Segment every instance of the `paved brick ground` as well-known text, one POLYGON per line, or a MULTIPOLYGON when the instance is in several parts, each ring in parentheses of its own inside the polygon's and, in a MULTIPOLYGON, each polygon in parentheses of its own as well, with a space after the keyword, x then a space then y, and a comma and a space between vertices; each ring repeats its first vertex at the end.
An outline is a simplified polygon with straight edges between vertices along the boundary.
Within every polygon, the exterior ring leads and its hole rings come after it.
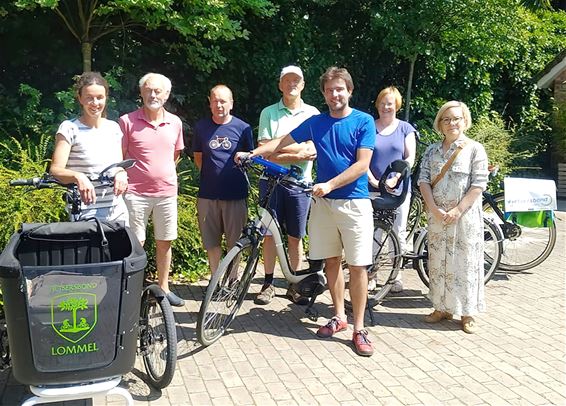
MULTIPOLYGON (((317 324, 305 317, 301 307, 292 304, 283 297, 285 292, 283 280, 276 280, 278 297, 268 306, 255 306, 252 300, 246 300, 228 335, 207 349, 200 348, 195 335, 196 317, 206 283, 177 287, 178 293, 186 299, 186 308, 176 309, 179 340, 178 368, 173 383, 163 391, 153 390, 143 382, 143 367, 138 363, 135 370, 123 378, 122 386, 129 389, 137 405, 453 405, 566 405, 566 388, 565 235, 566 213, 560 211, 558 224, 559 236, 554 252, 544 264, 530 271, 518 274, 498 273, 487 286, 488 312, 479 318, 479 333, 472 335, 463 334, 457 321, 447 321, 437 325, 426 325, 421 318, 430 311, 430 303, 425 297, 427 290, 413 270, 404 270, 405 292, 391 296, 374 311, 376 325, 369 328, 377 352, 372 358, 356 356, 350 343, 351 331, 342 332, 330 340, 318 339, 315 334, 318 325, 331 315, 329 294, 325 294, 318 306, 322 317, 317 324)), ((5 371, 0 374, 0 405, 18 404, 30 394, 5 371)), ((122 405, 121 398, 108 397, 93 404, 122 405)), ((252 292, 257 292, 260 287, 259 277, 252 286, 252 292)))

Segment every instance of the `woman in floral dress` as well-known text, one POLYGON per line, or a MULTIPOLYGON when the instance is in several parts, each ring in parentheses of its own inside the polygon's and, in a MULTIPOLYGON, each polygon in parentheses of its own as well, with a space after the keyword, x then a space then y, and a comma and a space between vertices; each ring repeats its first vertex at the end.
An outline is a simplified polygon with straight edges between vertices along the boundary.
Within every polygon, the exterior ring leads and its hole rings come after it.
POLYGON ((453 314, 461 316, 463 330, 467 333, 473 333, 476 329, 474 315, 485 310, 484 291, 484 235, 481 196, 487 185, 488 169, 487 155, 481 144, 468 138, 464 133, 471 125, 471 116, 468 108, 463 102, 451 101, 442 106, 436 116, 433 128, 444 136, 442 141, 429 146, 424 155, 421 165, 421 171, 418 183, 427 207, 428 217, 428 238, 430 289, 429 296, 434 308, 433 312, 424 318, 426 322, 437 323, 444 319, 452 319, 453 314), (458 154, 443 176, 438 178, 434 187, 432 185, 446 163, 456 150, 460 150, 458 154))

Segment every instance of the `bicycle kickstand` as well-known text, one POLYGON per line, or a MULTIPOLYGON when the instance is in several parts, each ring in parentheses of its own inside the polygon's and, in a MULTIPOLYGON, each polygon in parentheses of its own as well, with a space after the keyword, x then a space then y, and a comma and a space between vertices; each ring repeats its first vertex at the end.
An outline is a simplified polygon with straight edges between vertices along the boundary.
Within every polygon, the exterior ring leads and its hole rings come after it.
POLYGON ((319 317, 319 313, 318 310, 314 309, 313 306, 318 295, 313 295, 310 299, 305 309, 305 313, 308 317, 309 319, 313 321, 317 321, 319 317))

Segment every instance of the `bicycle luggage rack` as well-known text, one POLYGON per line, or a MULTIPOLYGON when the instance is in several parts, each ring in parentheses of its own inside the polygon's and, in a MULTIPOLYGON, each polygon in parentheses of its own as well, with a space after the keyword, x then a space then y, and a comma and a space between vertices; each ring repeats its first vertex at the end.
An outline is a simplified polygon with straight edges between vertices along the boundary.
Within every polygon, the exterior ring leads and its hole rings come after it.
POLYGON ((34 395, 22 404, 29 405, 112 394, 123 396, 130 405, 133 401, 128 391, 118 387, 122 376, 133 368, 137 350, 137 328, 146 256, 136 237, 121 223, 109 223, 96 220, 45 224, 23 224, 21 229, 13 235, 0 257, 0 282, 3 295, 13 376, 21 383, 29 386, 34 395))

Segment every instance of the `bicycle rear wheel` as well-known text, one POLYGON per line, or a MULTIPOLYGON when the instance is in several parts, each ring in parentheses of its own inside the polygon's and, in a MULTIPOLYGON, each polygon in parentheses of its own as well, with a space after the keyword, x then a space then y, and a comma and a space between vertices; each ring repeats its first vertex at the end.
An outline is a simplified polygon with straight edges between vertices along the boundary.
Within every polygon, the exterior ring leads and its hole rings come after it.
POLYGON ((407 223, 407 241, 410 241, 417 230, 426 224, 426 218, 424 212, 424 204, 422 199, 420 193, 413 191, 413 193, 411 196, 411 200, 407 223))
POLYGON ((373 262, 370 268, 368 277, 370 288, 368 292, 368 300, 372 302, 372 306, 379 304, 388 294, 401 266, 402 256, 398 235, 393 231, 392 226, 377 221, 374 228, 373 253, 373 262))
MULTIPOLYGON (((556 242, 556 227, 553 222, 549 227, 541 227, 531 228, 518 225, 500 218, 491 206, 484 200, 483 210, 485 216, 489 218, 501 228, 504 237, 502 258, 499 266, 501 270, 514 271, 522 271, 530 269, 542 263, 551 254, 556 242)), ((504 213, 504 193, 497 193, 493 198, 498 208, 504 213)))
POLYGON ((197 337, 202 346, 209 346, 221 337, 234 319, 243 302, 256 269, 259 253, 256 245, 252 245, 251 241, 247 238, 243 238, 230 250, 221 262, 218 269, 213 275, 208 286, 204 299, 201 305, 197 321, 197 337))
POLYGON ((151 385, 158 389, 162 389, 168 386, 171 382, 173 378, 175 370, 177 354, 177 340, 174 316, 172 308, 163 291, 156 285, 151 285, 146 288, 143 294, 141 305, 140 318, 140 351, 142 355, 145 368, 151 385))
MULTIPOLYGON (((502 240, 503 237, 497 225, 493 224, 490 220, 484 218, 484 284, 487 284, 493 276, 499 265, 503 249, 502 240)), ((425 233, 416 240, 415 255, 414 263, 420 278, 424 284, 428 287, 430 286, 428 262, 428 243, 427 230, 425 228, 420 232, 425 233)))

